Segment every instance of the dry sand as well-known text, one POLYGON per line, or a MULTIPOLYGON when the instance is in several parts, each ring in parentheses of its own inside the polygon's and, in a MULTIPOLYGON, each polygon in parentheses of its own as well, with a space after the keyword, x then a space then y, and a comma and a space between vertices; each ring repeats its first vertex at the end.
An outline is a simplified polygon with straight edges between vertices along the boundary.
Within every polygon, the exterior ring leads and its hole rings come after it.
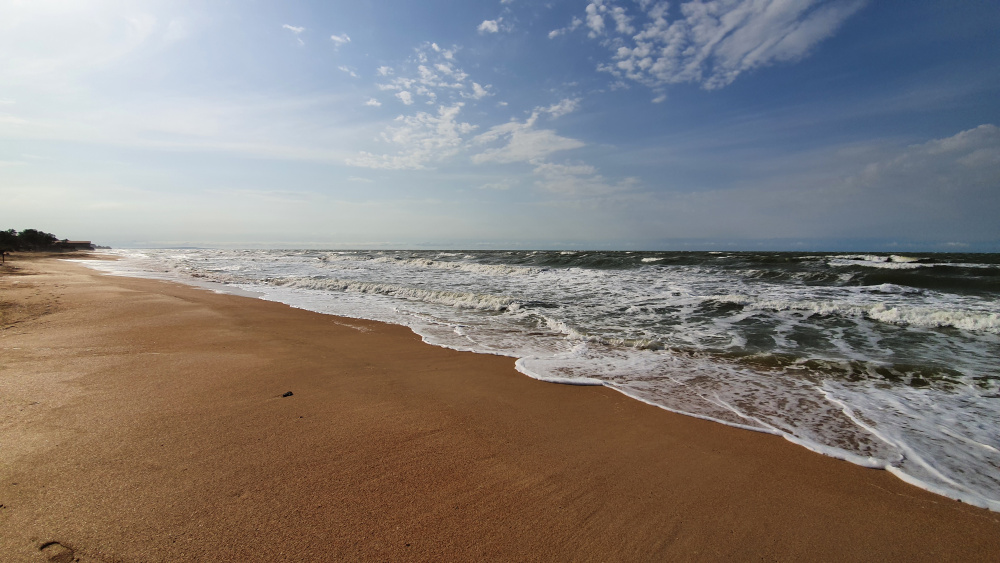
POLYGON ((535 381, 514 371, 512 359, 432 348, 404 327, 321 315, 262 300, 217 294, 173 283, 106 276, 67 262, 14 256, 0 280, 0 561, 278 561, 433 560, 437 561, 868 560, 1000 560, 1000 516, 908 486, 885 471, 866 469, 809 452, 780 438, 677 415, 637 402, 606 388, 564 386, 535 381))

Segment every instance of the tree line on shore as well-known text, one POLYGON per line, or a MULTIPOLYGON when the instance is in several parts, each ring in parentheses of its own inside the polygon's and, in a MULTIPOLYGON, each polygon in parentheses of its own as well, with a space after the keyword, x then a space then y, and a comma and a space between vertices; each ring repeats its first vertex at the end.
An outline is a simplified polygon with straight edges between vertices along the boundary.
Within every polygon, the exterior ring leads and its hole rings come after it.
POLYGON ((0 230, 0 252, 54 250, 68 250, 77 248, 69 245, 67 239, 60 239, 53 234, 34 229, 25 229, 19 232, 14 229, 0 230))

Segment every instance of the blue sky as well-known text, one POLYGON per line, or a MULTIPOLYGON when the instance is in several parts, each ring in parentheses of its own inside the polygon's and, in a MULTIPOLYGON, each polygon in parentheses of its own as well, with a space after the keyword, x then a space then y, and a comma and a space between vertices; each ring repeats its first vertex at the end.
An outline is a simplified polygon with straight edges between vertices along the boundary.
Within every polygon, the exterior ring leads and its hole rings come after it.
POLYGON ((729 0, 666 3, 648 0, 349 2, 0 0, 0 227, 40 229, 117 246, 221 245, 235 246, 703 249, 707 248, 1000 250, 1000 9, 995 1, 729 0))

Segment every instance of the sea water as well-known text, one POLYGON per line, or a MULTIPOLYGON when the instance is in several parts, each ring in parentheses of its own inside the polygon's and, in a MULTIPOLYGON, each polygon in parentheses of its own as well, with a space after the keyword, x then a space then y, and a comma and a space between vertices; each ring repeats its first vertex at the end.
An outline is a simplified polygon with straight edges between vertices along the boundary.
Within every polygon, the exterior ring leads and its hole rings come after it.
POLYGON ((263 298, 324 313, 407 325, 429 343, 445 347, 515 357, 517 369, 531 377, 561 383, 603 385, 662 408, 727 424, 780 435, 809 449, 866 466, 884 468, 915 485, 979 506, 1000 511, 1000 254, 887 254, 723 252, 367 251, 160 249, 115 251, 121 260, 86 263, 112 273, 169 279, 257 293, 263 298))

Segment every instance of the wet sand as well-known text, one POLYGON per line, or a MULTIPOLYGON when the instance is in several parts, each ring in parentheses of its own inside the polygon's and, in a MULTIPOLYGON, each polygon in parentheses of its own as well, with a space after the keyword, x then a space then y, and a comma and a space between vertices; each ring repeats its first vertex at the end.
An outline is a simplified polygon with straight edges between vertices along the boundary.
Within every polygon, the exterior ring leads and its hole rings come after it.
POLYGON ((365 560, 506 561, 797 560, 1000 561, 1000 515, 925 492, 890 475, 815 454, 782 439, 670 413, 600 387, 565 386, 535 381, 514 371, 513 359, 429 347, 405 327, 322 315, 256 299, 218 294, 174 283, 105 276, 73 263, 14 255, 0 271, 0 561, 344 561, 365 560))

